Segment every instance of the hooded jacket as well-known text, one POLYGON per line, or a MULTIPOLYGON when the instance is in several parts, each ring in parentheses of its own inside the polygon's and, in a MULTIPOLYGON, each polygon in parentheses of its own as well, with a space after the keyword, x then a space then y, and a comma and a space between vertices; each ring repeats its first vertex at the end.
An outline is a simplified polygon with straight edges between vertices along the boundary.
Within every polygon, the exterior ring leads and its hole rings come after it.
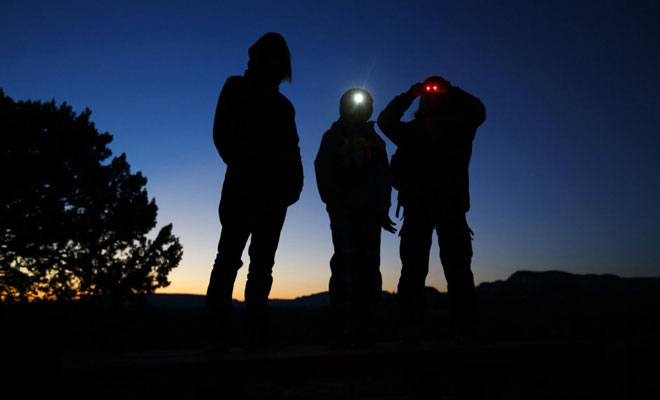
POLYGON ((277 84, 259 79, 247 70, 244 76, 233 76, 228 78, 221 92, 217 105, 213 129, 213 138, 217 151, 227 166, 222 193, 223 202, 255 206, 262 205, 288 206, 298 201, 303 185, 303 175, 298 136, 294 118, 295 109, 285 96, 280 93, 277 84))

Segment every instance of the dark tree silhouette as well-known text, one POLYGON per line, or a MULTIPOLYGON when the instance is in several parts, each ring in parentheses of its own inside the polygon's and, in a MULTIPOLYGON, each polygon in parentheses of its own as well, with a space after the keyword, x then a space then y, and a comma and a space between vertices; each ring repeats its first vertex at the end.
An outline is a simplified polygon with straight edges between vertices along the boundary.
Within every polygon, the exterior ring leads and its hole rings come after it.
POLYGON ((143 294, 153 293, 155 289, 169 285, 167 274, 180 263, 183 248, 172 232, 172 224, 164 226, 152 240, 146 236, 156 225, 157 207, 154 200, 149 200, 145 187, 147 179, 139 172, 132 174, 124 153, 106 162, 113 153, 107 146, 113 138, 109 133, 99 133, 90 119, 91 112, 88 108, 77 116, 66 103, 22 101, 15 102, 0 89, 0 173, 2 177, 0 192, 0 298, 4 301, 28 301, 36 299, 68 299, 99 295, 120 299, 143 294))

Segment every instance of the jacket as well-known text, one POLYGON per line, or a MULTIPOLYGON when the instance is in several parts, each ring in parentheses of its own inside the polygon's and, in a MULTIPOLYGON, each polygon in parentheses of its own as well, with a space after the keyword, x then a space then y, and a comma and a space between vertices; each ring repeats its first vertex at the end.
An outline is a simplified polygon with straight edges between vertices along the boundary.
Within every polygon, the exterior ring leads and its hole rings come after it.
POLYGON ((213 129, 214 143, 219 154, 227 166, 222 192, 222 201, 248 205, 273 205, 288 206, 298 201, 303 185, 303 172, 293 105, 278 91, 278 86, 264 82, 251 75, 249 69, 244 76, 233 76, 228 78, 220 94, 216 110, 213 129))
POLYGON ((393 172, 395 181, 399 181, 399 204, 405 207, 412 205, 434 209, 440 208, 453 211, 467 212, 470 208, 469 185, 469 164, 472 152, 472 144, 477 128, 486 120, 485 108, 479 99, 454 86, 449 86, 447 93, 447 100, 442 119, 425 118, 419 111, 414 121, 402 122, 401 118, 414 99, 410 92, 404 93, 394 98, 380 114, 378 120, 378 125, 382 131, 398 148, 392 161, 393 172))
POLYGON ((331 216, 359 216, 379 221, 388 214, 391 201, 391 187, 388 168, 388 160, 384 142, 374 130, 374 121, 354 126, 341 119, 333 123, 332 127, 324 133, 315 161, 316 180, 320 196, 331 216))

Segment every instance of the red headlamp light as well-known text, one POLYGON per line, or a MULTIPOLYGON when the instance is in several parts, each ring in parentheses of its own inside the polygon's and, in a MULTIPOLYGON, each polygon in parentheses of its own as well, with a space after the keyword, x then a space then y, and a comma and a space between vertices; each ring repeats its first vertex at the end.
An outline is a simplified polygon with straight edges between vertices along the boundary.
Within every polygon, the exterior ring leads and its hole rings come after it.
POLYGON ((446 93, 446 87, 443 85, 439 83, 426 83, 424 86, 424 91, 427 93, 442 93, 442 94, 446 93))

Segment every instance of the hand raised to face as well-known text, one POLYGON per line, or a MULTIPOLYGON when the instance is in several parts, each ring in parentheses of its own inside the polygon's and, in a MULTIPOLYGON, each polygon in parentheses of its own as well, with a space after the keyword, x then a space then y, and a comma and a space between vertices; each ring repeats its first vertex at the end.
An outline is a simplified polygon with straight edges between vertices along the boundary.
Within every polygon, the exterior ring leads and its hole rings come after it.
POLYGON ((409 91, 412 95, 414 99, 424 93, 424 84, 422 83, 414 83, 409 90, 409 91))

